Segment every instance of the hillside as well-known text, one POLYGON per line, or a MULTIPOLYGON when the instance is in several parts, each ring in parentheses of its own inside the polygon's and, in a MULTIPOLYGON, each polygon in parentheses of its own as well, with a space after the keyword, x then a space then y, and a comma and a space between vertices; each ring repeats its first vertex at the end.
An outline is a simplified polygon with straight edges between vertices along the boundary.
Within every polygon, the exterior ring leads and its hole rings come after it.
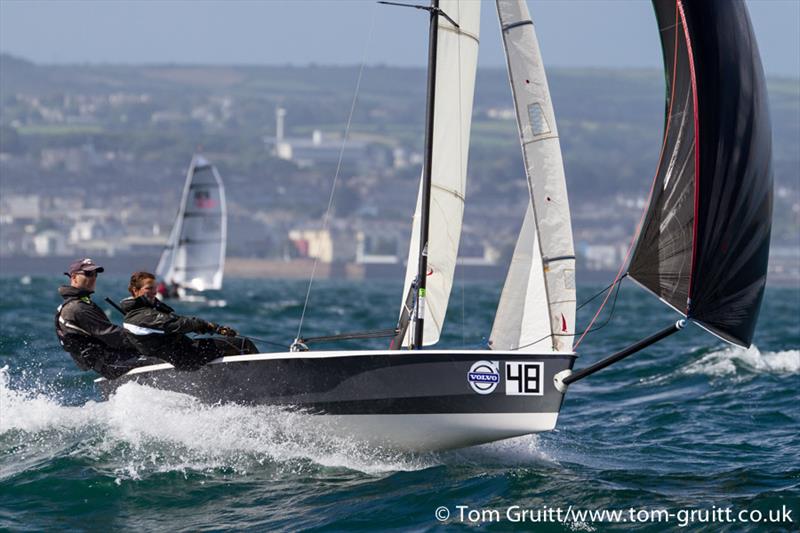
MULTIPOLYGON (((179 175, 189 156, 199 145, 224 169, 234 203, 248 210, 283 206, 288 199, 273 193, 287 187, 294 206, 320 213, 334 168, 301 168, 270 156, 263 139, 275 135, 275 107, 287 109, 286 135, 307 138, 315 128, 334 138, 341 135, 346 124, 358 72, 357 67, 281 66, 70 65, 60 66, 39 65, 3 54, 0 58, 1 151, 36 162, 44 149, 90 145, 96 150, 127 154, 126 164, 118 161, 104 170, 103 192, 112 195, 131 195, 130 183, 163 192, 169 202, 174 195, 174 183, 164 178, 179 175)), ((572 205, 590 207, 621 195, 639 197, 646 193, 656 165, 663 125, 664 85, 661 72, 645 70, 592 70, 552 69, 549 78, 563 149, 572 205)), ((480 211, 504 202, 515 206, 524 187, 515 121, 493 117, 492 110, 510 110, 511 98, 505 70, 499 69, 479 70, 476 90, 469 193, 480 211)), ((425 73, 422 69, 376 66, 365 69, 351 128, 351 139, 369 141, 388 158, 397 146, 411 153, 422 151, 425 73)), ((768 83, 773 126, 775 180, 781 192, 776 203, 777 236, 790 239, 797 228, 798 214, 791 212, 798 199, 800 168, 800 81, 775 78, 768 83)), ((17 164, 3 169, 3 191, 22 192, 67 187, 86 178, 17 164)), ((357 179, 358 169, 344 168, 344 190, 358 208, 374 189, 391 188, 402 182, 412 191, 419 171, 415 166, 391 172, 391 183, 357 179)))

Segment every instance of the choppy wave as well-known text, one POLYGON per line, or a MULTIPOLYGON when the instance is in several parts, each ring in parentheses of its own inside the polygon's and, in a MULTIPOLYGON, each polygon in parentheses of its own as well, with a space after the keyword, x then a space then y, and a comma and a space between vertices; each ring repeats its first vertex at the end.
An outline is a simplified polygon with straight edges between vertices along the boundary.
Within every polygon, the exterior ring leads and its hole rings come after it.
MULTIPOLYGON (((361 443, 333 438, 317 433, 312 416, 267 406, 252 407, 233 404, 205 405, 189 395, 153 389, 133 383, 124 385, 106 402, 90 401, 81 406, 64 406, 57 399, 32 391, 19 391, 9 387, 7 369, 0 369, 0 400, 4 413, 0 420, 0 448, 14 447, 17 454, 24 448, 34 454, 44 452, 36 445, 45 442, 77 446, 76 455, 97 455, 113 465, 117 477, 138 479, 151 472, 228 469, 244 474, 255 468, 288 466, 294 469, 317 465, 327 467, 341 467, 371 474, 389 471, 418 470, 435 464, 436 457, 405 454, 367 447, 361 443)), ((19 470, 5 465, 3 478, 19 470)))
POLYGON ((762 374, 766 373, 781 375, 800 374, 800 350, 790 350, 762 353, 754 344, 751 348, 730 347, 709 353, 687 367, 684 372, 688 374, 700 374, 718 377, 745 374, 762 374))
MULTIPOLYGON (((433 512, 440 505, 491 503, 538 507, 569 503, 590 509, 632 507, 701 507, 713 504, 765 507, 798 497, 798 469, 787 457, 798 456, 797 419, 800 332, 796 320, 797 291, 771 291, 765 303, 756 339, 761 349, 711 348, 719 343, 694 327, 576 386, 566 398, 556 431, 461 450, 427 454, 395 453, 325 435, 312 417, 274 407, 202 404, 189 396, 127 384, 107 402, 96 402, 90 376, 79 373, 52 334, 52 313, 57 303, 56 278, 33 278, 29 286, 0 276, 0 286, 16 296, 0 303, 0 366, 10 365, 0 376, 0 530, 48 530, 58 523, 69 529, 83 529, 87 523, 109 523, 117 529, 158 530, 252 529, 256 530, 437 528, 433 512)), ((227 308, 185 305, 182 310, 265 339, 295 332, 307 285, 232 279, 226 286, 227 308)), ((393 308, 400 287, 375 284, 321 282, 306 321, 309 334, 327 334, 347 324, 356 331, 385 326, 385 309, 393 308)), ((672 315, 659 312, 646 295, 623 289, 616 315, 636 320, 616 320, 593 337, 586 363, 661 328, 672 315)), ((442 346, 476 346, 490 327, 499 287, 471 284, 463 313, 444 327, 442 346)), ((103 278, 103 291, 128 281, 103 278)), ((592 524, 565 524, 573 530, 591 529, 592 524)), ((586 286, 584 297, 596 291, 586 286)))
MULTIPOLYGON (((205 405, 189 395, 153 389, 133 383, 125 384, 106 402, 88 402, 81 406, 64 406, 57 399, 35 391, 20 391, 9 387, 7 368, 0 369, 0 401, 6 414, 0 418, 0 448, 14 447, 16 453, 30 456, 53 453, 52 447, 75 448, 70 453, 108 464, 118 480, 141 479, 151 473, 178 471, 208 472, 212 470, 229 469, 239 474, 245 474, 254 469, 273 468, 278 474, 290 470, 295 474, 302 470, 308 471, 317 466, 349 469, 373 475, 389 472, 418 470, 441 464, 534 464, 553 460, 541 450, 536 436, 529 436, 458 451, 426 454, 410 454, 369 447, 362 443, 325 436, 316 430, 314 417, 269 406, 250 407, 233 404, 205 405)), ((25 470, 29 464, 0 467, 0 480, 25 470)))

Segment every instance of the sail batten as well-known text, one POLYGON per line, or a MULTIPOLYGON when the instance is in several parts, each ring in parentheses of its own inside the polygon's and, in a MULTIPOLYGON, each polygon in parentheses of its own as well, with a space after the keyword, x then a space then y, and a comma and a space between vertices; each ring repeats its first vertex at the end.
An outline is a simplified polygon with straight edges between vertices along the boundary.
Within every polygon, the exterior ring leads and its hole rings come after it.
POLYGON ((653 0, 661 35, 668 91, 662 153, 652 188, 648 208, 629 267, 629 276, 704 328, 731 343, 748 346, 751 342, 765 286, 771 224, 772 196, 771 135, 763 70, 746 7, 741 0, 690 2, 682 0, 653 0))
POLYGON ((227 229, 227 215, 224 186, 216 168, 200 156, 195 156, 190 164, 181 200, 181 205, 169 238, 156 270, 156 276, 169 283, 176 283, 181 286, 199 291, 220 289, 222 285, 225 256, 227 229))
POLYGON ((503 39, 530 197, 526 213, 499 303, 490 340, 493 349, 540 350, 548 346, 554 351, 571 351, 575 317, 575 260, 564 170, 555 116, 534 25, 524 0, 497 0, 497 8, 503 39))

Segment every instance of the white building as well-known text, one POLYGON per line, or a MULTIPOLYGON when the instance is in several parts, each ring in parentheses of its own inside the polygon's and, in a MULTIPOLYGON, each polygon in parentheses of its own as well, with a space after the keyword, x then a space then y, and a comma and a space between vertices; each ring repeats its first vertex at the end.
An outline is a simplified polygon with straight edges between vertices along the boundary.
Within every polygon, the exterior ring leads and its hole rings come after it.
POLYGON ((37 234, 33 237, 34 253, 39 256, 66 255, 69 251, 66 240, 62 234, 53 230, 47 230, 37 234))
POLYGON ((326 138, 321 130, 314 130, 310 138, 291 138, 284 135, 286 110, 282 108, 276 108, 276 137, 265 137, 264 141, 273 155, 281 159, 292 161, 301 166, 312 166, 320 164, 337 164, 341 156, 343 164, 365 165, 371 162, 367 143, 362 141, 348 140, 343 152, 341 139, 326 138))
POLYGON ((340 227, 325 229, 294 229, 289 232, 289 239, 293 244, 299 256, 318 259, 323 263, 350 262, 356 258, 357 240, 353 231, 349 228, 340 227))

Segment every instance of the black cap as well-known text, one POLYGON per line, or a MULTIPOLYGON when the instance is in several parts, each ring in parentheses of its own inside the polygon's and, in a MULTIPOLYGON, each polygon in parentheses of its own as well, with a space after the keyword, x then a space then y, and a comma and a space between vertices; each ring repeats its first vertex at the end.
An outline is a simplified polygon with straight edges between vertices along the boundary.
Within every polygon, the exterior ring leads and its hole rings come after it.
POLYGON ((88 272, 95 271, 98 273, 104 272, 104 268, 96 264, 92 259, 88 258, 84 258, 75 261, 70 264, 68 271, 63 274, 70 276, 79 272, 88 272))

